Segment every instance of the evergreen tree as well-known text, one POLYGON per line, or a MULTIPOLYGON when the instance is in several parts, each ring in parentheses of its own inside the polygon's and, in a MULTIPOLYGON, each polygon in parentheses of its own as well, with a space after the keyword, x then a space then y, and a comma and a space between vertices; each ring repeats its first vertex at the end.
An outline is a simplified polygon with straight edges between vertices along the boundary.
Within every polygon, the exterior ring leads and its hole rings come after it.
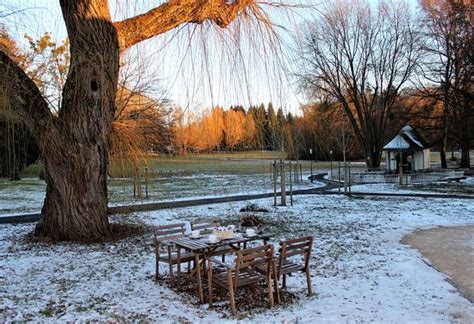
POLYGON ((272 150, 277 150, 278 144, 277 139, 277 135, 276 137, 278 126, 277 117, 275 111, 271 102, 270 102, 267 107, 267 132, 266 136, 267 142, 267 149, 272 150))
POLYGON ((281 151, 285 151, 285 145, 284 145, 286 140, 285 138, 285 134, 284 130, 286 125, 286 120, 285 116, 281 107, 280 107, 277 112, 277 117, 276 115, 277 121, 277 149, 281 151))

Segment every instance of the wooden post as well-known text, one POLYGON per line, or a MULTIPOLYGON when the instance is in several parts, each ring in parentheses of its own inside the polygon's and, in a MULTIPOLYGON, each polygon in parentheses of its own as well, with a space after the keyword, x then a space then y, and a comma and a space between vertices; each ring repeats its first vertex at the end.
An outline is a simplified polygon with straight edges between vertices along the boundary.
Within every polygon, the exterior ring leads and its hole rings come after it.
POLYGON ((341 190, 340 181, 341 183, 341 164, 342 163, 338 162, 338 194, 340 194, 341 190))
POLYGON ((402 186, 403 184, 403 160, 402 155, 403 157, 403 153, 400 149, 399 156, 399 185, 402 186))
POLYGON ((299 165, 300 167, 300 182, 303 182, 302 165, 301 161, 299 165))
POLYGON ((300 183, 299 174, 298 166, 299 162, 297 161, 294 167, 294 171, 295 183, 300 183))
MULTIPOLYGON (((291 159, 289 162, 289 171, 290 179, 289 177, 290 185, 290 205, 293 206, 293 199, 292 184, 293 180, 292 173, 292 168, 291 159)), ((297 170, 297 166, 296 164, 296 168, 297 170)))
POLYGON ((282 159, 280 161, 280 168, 281 186, 281 204, 282 206, 286 206, 286 188, 285 169, 285 165, 282 159))
POLYGON ((134 175, 133 179, 134 185, 134 197, 138 198, 142 198, 141 177, 140 171, 138 167, 137 167, 135 168, 134 169, 134 175))
POLYGON ((348 191, 348 165, 346 161, 344 161, 344 195, 347 195, 348 191))
POLYGON ((145 175, 145 194, 147 200, 149 198, 148 191, 148 169, 145 165, 145 171, 144 169, 145 175))
POLYGON ((349 197, 351 194, 351 162, 349 162, 349 177, 348 181, 349 183, 348 187, 349 193, 349 197))
POLYGON ((132 177, 133 189, 133 196, 135 199, 136 195, 136 187, 135 172, 132 177))
POLYGON ((273 166, 272 174, 273 172, 273 184, 274 200, 274 204, 272 205, 276 206, 277 204, 277 163, 275 159, 272 166, 273 166))

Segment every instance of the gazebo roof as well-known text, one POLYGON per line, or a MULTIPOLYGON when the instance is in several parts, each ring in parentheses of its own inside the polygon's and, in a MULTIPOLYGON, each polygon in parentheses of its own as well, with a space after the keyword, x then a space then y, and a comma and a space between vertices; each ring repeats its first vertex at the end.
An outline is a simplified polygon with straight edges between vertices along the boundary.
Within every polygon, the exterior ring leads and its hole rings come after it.
POLYGON ((428 147, 428 145, 424 139, 410 126, 406 125, 383 147, 383 151, 419 151, 424 149, 428 147))

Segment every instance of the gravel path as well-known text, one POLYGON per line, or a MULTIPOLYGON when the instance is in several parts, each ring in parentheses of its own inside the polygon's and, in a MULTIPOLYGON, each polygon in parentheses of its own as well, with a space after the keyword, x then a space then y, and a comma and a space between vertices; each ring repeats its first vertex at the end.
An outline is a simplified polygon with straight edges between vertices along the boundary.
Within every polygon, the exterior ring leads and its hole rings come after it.
POLYGON ((467 299, 474 303, 474 226, 460 226, 456 227, 440 227, 432 229, 415 231, 415 232, 404 237, 403 242, 409 244, 419 250, 430 262, 435 268, 449 276, 452 282, 467 299))

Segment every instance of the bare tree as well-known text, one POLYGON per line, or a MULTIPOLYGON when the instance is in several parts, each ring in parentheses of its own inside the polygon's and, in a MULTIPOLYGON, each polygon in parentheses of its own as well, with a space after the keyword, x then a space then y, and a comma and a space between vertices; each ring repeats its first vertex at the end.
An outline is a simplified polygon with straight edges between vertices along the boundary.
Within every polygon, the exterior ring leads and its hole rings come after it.
POLYGON ((8 95, 10 106, 16 109, 36 139, 44 157, 47 189, 41 220, 36 227, 36 235, 58 240, 99 241, 112 235, 107 215, 107 187, 108 155, 111 131, 116 109, 116 93, 119 74, 120 55, 129 48, 142 41, 164 33, 186 23, 201 23, 209 21, 224 28, 240 15, 250 15, 258 8, 253 0, 238 0, 230 2, 222 0, 175 0, 164 3, 146 13, 117 22, 112 21, 107 0, 59 0, 70 43, 71 62, 62 94, 62 104, 57 114, 53 114, 42 94, 35 84, 9 56, 0 50, 0 89, 8 95))
POLYGON ((443 104, 442 124, 441 167, 447 168, 446 152, 449 134, 452 134, 456 142, 460 145, 462 152, 460 167, 469 168, 470 164, 469 150, 472 145, 473 137, 472 125, 474 121, 473 100, 474 85, 473 80, 473 68, 474 36, 472 24, 472 5, 470 1, 448 0, 422 0, 421 3, 424 10, 425 42, 426 59, 423 63, 422 93, 426 96, 430 97, 443 104))
POLYGON ((306 32, 301 46, 300 53, 302 71, 299 75, 304 88, 311 96, 328 95, 338 100, 342 106, 349 119, 355 135, 364 153, 368 168, 379 167, 382 148, 386 137, 385 130, 389 114, 402 88, 406 84, 413 72, 420 55, 420 50, 417 44, 417 33, 411 9, 405 1, 380 1, 376 7, 367 1, 360 1, 342 1, 332 2, 315 21, 309 22, 303 28, 306 32))

